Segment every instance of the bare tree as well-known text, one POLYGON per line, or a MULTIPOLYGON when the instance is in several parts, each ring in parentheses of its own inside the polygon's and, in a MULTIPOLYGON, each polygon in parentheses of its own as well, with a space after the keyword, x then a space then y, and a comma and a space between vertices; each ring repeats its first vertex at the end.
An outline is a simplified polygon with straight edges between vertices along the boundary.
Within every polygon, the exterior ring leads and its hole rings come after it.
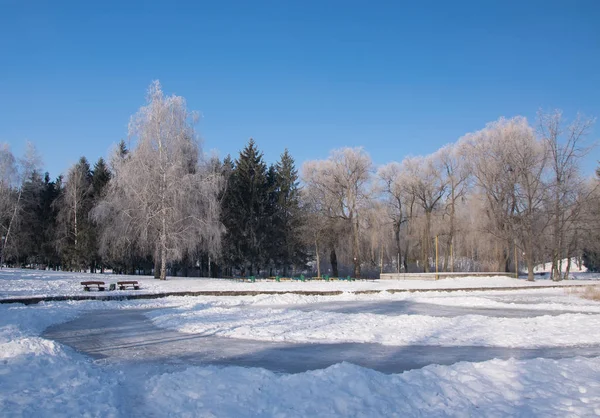
POLYGON ((387 216, 391 220, 396 248, 396 256, 397 271, 398 273, 403 265, 406 272, 407 264, 407 254, 402 252, 401 237, 401 231, 402 225, 408 222, 410 218, 410 203, 413 197, 410 191, 409 182, 406 177, 407 173, 403 165, 397 162, 392 162, 379 168, 377 174, 382 185, 382 189, 387 210, 387 216))
POLYGON ((359 214, 361 207, 369 198, 372 162, 367 153, 361 148, 344 148, 333 151, 327 160, 305 162, 303 169, 303 178, 308 187, 314 189, 316 193, 322 197, 328 216, 344 220, 352 232, 352 256, 354 268, 354 276, 359 277, 361 273, 360 234, 359 214))
POLYGON ((448 180, 445 175, 443 167, 440 160, 434 155, 423 157, 413 157, 407 158, 402 162, 406 166, 407 176, 407 186, 414 197, 416 202, 421 206, 425 214, 425 221, 422 239, 422 261, 425 272, 429 272, 429 258, 431 251, 431 243, 432 237, 431 232, 432 216, 435 209, 437 209, 448 188, 448 180))
POLYGON ((595 119, 577 115, 576 119, 569 124, 563 118, 562 111, 558 110, 551 113, 538 112, 538 130, 541 137, 547 144, 550 154, 550 167, 552 174, 552 179, 550 187, 551 201, 550 213, 552 228, 552 243, 551 247, 552 269, 552 279, 559 280, 568 276, 568 272, 563 276, 561 264, 564 256, 570 261, 572 254, 569 250, 568 240, 566 236, 570 227, 577 223, 580 213, 579 202, 584 201, 585 197, 579 196, 582 192, 587 195, 593 194, 593 188, 585 192, 585 180, 580 176, 579 167, 581 160, 592 149, 583 142, 595 122, 595 119))
POLYGON ((536 140, 532 128, 521 130, 521 135, 514 135, 515 142, 510 143, 509 161, 515 181, 514 200, 513 228, 516 242, 523 251, 527 265, 529 282, 534 280, 535 253, 535 245, 536 237, 541 235, 546 227, 545 216, 545 201, 547 185, 544 174, 545 174, 548 158, 547 148, 545 144, 536 140))
POLYGON ((179 260, 185 255, 199 248, 215 256, 219 253, 222 228, 219 218, 220 207, 218 197, 223 182, 221 174, 211 170, 201 154, 194 127, 197 118, 196 114, 188 112, 184 98, 174 95, 167 98, 163 93, 159 82, 155 81, 149 87, 147 105, 141 108, 131 119, 129 126, 130 137, 135 140, 135 146, 125 158, 114 159, 113 164, 114 175, 106 197, 96 209, 95 216, 101 223, 118 222, 121 229, 139 248, 160 259, 160 279, 166 279, 168 262, 179 260))
POLYGON ((469 162, 461 148, 454 144, 449 144, 437 151, 436 154, 440 160, 448 185, 448 195, 446 209, 450 219, 447 238, 447 245, 450 251, 445 253, 443 270, 447 270, 448 262, 448 254, 450 257, 450 270, 454 272, 454 239, 456 235, 456 210, 457 202, 464 197, 468 190, 470 175, 470 166, 469 162))

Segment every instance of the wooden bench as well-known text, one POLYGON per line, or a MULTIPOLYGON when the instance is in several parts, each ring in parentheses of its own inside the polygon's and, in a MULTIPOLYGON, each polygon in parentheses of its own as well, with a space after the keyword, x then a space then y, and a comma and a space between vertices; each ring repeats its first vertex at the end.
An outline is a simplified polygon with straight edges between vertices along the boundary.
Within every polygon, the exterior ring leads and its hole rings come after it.
POLYGON ((140 288, 138 282, 139 281, 118 281, 117 284, 118 285, 120 290, 124 290, 128 287, 133 287, 134 290, 138 290, 140 288))
POLYGON ((79 283, 84 286, 84 291, 90 291, 92 286, 96 286, 97 290, 100 291, 104 291, 105 289, 105 282, 101 281, 84 281, 79 283))

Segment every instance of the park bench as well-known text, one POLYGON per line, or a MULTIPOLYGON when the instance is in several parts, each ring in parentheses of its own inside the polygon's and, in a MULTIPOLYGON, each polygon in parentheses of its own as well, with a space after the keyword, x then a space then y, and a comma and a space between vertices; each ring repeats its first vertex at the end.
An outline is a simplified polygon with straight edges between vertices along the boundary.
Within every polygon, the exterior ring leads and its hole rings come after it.
POLYGON ((132 287, 133 289, 137 290, 140 288, 138 282, 139 281, 118 281, 117 284, 118 285, 120 290, 124 290, 128 287, 132 287))
POLYGON ((104 291, 105 289, 105 282, 101 281, 84 281, 80 283, 80 284, 84 286, 84 291, 90 291, 93 286, 95 286, 96 287, 98 291, 104 291))

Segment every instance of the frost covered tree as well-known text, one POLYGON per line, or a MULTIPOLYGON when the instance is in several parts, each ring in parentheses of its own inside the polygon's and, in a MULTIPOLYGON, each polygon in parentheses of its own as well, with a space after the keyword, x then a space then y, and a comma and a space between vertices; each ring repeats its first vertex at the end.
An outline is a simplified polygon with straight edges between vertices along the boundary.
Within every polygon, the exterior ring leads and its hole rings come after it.
POLYGON ((444 169, 438 157, 434 155, 423 157, 413 157, 405 159, 403 163, 406 167, 407 179, 407 186, 417 203, 424 210, 425 218, 421 250, 422 257, 422 261, 425 272, 430 272, 429 260, 431 249, 432 233, 431 235, 432 219, 433 213, 439 206, 447 191, 448 185, 448 180, 444 173, 444 169))
POLYGON ((359 218, 361 210, 370 198, 371 187, 370 189, 372 164, 371 157, 361 148, 343 148, 332 151, 330 156, 327 160, 313 161, 306 162, 303 167, 303 178, 308 187, 314 190, 313 195, 321 195, 325 204, 323 208, 327 216, 343 220, 351 232, 351 240, 353 271, 354 277, 360 277, 361 271, 360 236, 360 225, 359 218))
POLYGON ((105 196, 94 211, 94 217, 102 226, 104 245, 112 241, 122 243, 121 234, 139 250, 160 260, 160 279, 166 279, 168 263, 178 260, 199 249, 215 255, 220 251, 222 227, 219 218, 220 206, 217 198, 222 185, 222 176, 210 169, 201 152, 194 127, 198 115, 187 110, 185 99, 179 96, 165 96, 159 82, 155 81, 149 87, 146 104, 131 118, 129 125, 129 135, 135 145, 126 155, 118 150, 113 160, 113 177, 110 182, 105 196))
POLYGON ((579 115, 570 123, 566 122, 561 111, 557 110, 550 113, 538 112, 538 132, 541 138, 547 145, 549 153, 549 167, 551 174, 549 193, 549 208, 551 228, 551 245, 552 279, 558 280, 568 277, 571 259, 577 246, 576 241, 579 235, 568 233, 574 229, 581 220, 583 203, 594 195, 596 187, 586 187, 586 179, 581 175, 579 167, 583 158, 587 155, 591 148, 584 142, 596 120, 579 115), (563 270, 562 261, 566 257, 567 265, 563 270))
POLYGON ((4 218, 2 224, 2 251, 0 255, 0 266, 4 265, 8 250, 12 242, 14 231, 18 221, 22 205, 22 198, 24 187, 27 181, 38 168, 40 164, 41 159, 34 145, 29 140, 26 144, 24 156, 17 161, 15 159, 7 145, 1 146, 0 159, 0 168, 2 171, 3 179, 0 183, 0 203, 2 206, 2 214, 4 218))
POLYGON ((88 266, 90 262, 90 227, 89 213, 92 208, 92 176, 89 163, 85 157, 81 157, 78 163, 74 164, 68 171, 60 198, 57 201, 58 209, 59 235, 57 243, 64 264, 70 268, 79 270, 88 266))
POLYGON ((448 270, 448 256, 450 256, 450 270, 454 272, 454 239, 457 234, 457 219, 456 210, 458 202, 465 197, 469 189, 470 169, 470 164, 462 150, 457 144, 450 144, 443 147, 435 153, 439 157, 448 185, 446 204, 446 210, 449 220, 447 239, 447 246, 451 251, 445 252, 443 270, 448 270))
POLYGON ((485 200, 485 212, 489 221, 487 231, 497 239, 497 248, 498 271, 508 271, 508 264, 511 257, 510 249, 514 246, 525 253, 529 274, 529 279, 533 281, 533 270, 535 258, 534 242, 544 229, 543 223, 545 207, 544 194, 546 187, 544 175, 547 161, 547 154, 545 145, 536 139, 533 130, 524 117, 516 117, 511 119, 501 118, 497 121, 489 124, 482 130, 464 137, 461 142, 473 168, 472 172, 477 186, 485 200))
POLYGON ((407 258, 408 254, 403 253, 401 242, 401 229, 403 225, 409 222, 410 216, 410 203, 412 195, 409 190, 409 184, 404 167, 401 163, 395 162, 391 162, 379 168, 377 174, 381 184, 383 195, 383 199, 388 217, 391 221, 396 249, 396 268, 399 273, 402 267, 407 271, 407 258))

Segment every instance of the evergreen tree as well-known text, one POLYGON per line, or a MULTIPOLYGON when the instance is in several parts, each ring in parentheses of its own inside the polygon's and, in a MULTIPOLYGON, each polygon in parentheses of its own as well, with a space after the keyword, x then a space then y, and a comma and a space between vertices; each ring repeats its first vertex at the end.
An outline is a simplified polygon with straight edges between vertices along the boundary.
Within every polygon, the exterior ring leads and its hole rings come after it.
POLYGON ((226 258, 235 266, 241 269, 243 273, 252 274, 259 271, 268 261, 269 256, 267 247, 269 224, 271 220, 268 208, 269 188, 266 164, 254 141, 250 139, 247 146, 243 149, 235 163, 229 179, 223 205, 225 214, 223 220, 227 232, 225 237, 228 254, 226 258))
POLYGON ((278 251, 276 255, 279 264, 283 269, 283 274, 287 275, 288 266, 295 266, 304 267, 307 257, 307 252, 302 239, 302 230, 304 222, 304 216, 301 209, 298 175, 293 158, 286 148, 275 168, 275 183, 276 205, 274 212, 275 239, 278 251))
POLYGON ((15 226, 14 242, 19 265, 37 266, 42 264, 42 250, 44 235, 43 199, 44 183, 42 178, 38 171, 34 170, 27 179, 23 182, 20 205, 18 215, 15 226))
MULTIPOLYGON (((101 199, 106 187, 110 181, 111 175, 110 171, 104 159, 100 157, 94 166, 91 179, 92 183, 92 195, 95 202, 99 201, 101 199)), ((125 154, 126 156, 126 149, 125 154)))
MULTIPOLYGON (((105 161, 101 156, 94 166, 91 176, 91 193, 92 205, 96 206, 103 197, 111 177, 111 174, 105 161)), ((91 269, 94 273, 98 267, 103 271, 104 269, 99 251, 99 226, 94 222, 90 222, 90 250, 92 251, 91 258, 91 269)), ((119 155, 126 155, 128 151, 124 147, 124 141, 119 146, 119 155)))
POLYGON ((48 172, 45 172, 42 200, 42 221, 44 225, 43 231, 43 240, 41 252, 41 256, 44 264, 49 267, 57 268, 60 263, 60 258, 56 250, 55 240, 56 232, 56 225, 58 213, 57 207, 54 203, 59 198, 62 181, 62 176, 59 176, 55 181, 51 181, 48 172))
MULTIPOLYGON (((239 247, 236 241, 237 237, 233 230, 234 221, 233 207, 234 203, 232 185, 233 187, 233 174, 235 165, 230 155, 227 155, 224 160, 221 166, 221 173, 224 179, 225 186, 219 197, 221 204, 221 221, 226 229, 223 239, 221 260, 224 265, 230 268, 238 263, 241 258, 241 254, 239 254, 239 247)), ((232 276, 232 271, 225 271, 225 275, 232 276)))

